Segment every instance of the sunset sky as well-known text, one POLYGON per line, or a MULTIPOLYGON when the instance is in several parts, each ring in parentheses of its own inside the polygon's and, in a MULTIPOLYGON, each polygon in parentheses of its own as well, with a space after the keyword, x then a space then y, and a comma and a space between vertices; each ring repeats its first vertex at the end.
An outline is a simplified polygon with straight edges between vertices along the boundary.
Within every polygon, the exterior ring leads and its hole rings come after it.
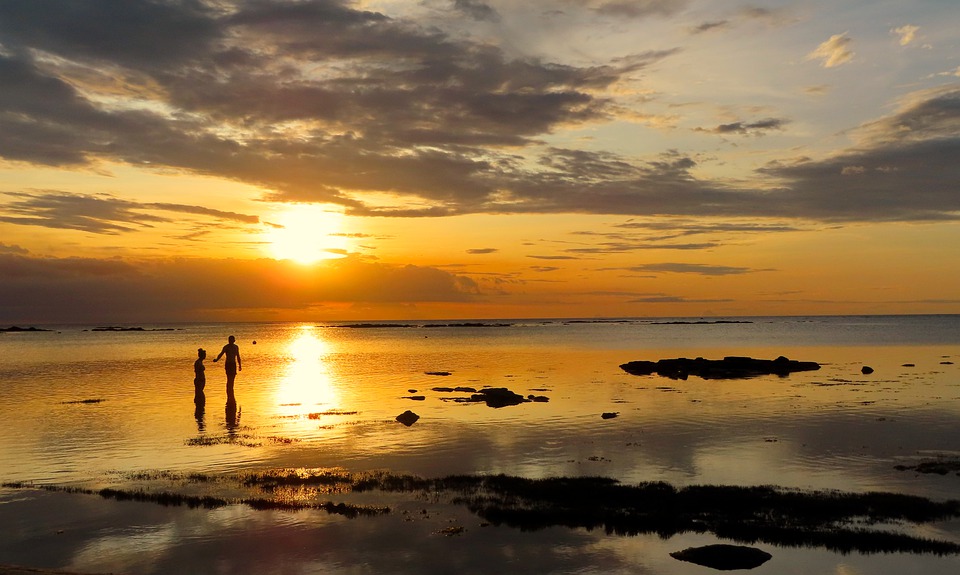
POLYGON ((9 0, 0 2, 0 324, 94 322, 693 316, 816 314, 960 313, 960 13, 957 0, 792 0, 747 2, 695 0, 301 0, 9 0))

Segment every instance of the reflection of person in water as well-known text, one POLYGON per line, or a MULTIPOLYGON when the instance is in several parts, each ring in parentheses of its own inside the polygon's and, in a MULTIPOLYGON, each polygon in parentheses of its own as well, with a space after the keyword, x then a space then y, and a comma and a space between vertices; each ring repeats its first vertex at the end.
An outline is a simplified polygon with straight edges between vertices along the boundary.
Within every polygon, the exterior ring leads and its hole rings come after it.
POLYGON ((196 402, 195 410, 194 415, 197 422, 198 431, 202 433, 205 429, 205 423, 204 419, 205 413, 205 402, 196 402))
POLYGON ((225 407, 225 422, 228 435, 233 436, 238 428, 240 419, 240 411, 235 401, 236 400, 228 400, 225 407))
POLYGON ((198 350, 198 358, 194 364, 195 377, 194 381, 195 391, 195 402, 204 396, 205 378, 205 367, 203 362, 206 357, 206 351, 200 347, 198 350))
POLYGON ((235 338, 232 334, 228 339, 228 344, 224 345, 221 351, 213 361, 218 362, 220 358, 226 355, 225 368, 227 381, 226 385, 228 402, 235 402, 234 393, 234 382, 238 371, 242 371, 242 367, 239 347, 235 342, 235 338))

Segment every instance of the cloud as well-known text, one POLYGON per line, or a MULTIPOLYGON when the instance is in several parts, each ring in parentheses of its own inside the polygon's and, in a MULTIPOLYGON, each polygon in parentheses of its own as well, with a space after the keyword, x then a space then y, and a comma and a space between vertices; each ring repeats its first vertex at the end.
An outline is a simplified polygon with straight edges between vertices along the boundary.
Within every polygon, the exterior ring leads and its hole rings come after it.
POLYGON ((404 304, 424 302, 464 302, 478 297, 479 289, 474 280, 433 268, 418 266, 394 266, 369 262, 353 257, 327 261, 322 265, 303 267, 289 262, 265 259, 253 260, 177 259, 148 261, 103 260, 84 258, 37 258, 0 250, 0 273, 5 279, 0 285, 0 317, 32 322, 190 321, 239 310, 305 310, 331 302, 367 304, 404 304))
POLYGON ((609 16, 639 18, 655 15, 664 16, 674 14, 686 8, 689 0, 606 0, 594 3, 594 8, 598 13, 609 16))
POLYGON ((180 62, 207 51, 222 38, 214 7, 206 2, 187 0, 159 1, 98 0, 32 0, 28 2, 0 2, 0 34, 9 50, 21 46, 33 46, 55 53, 71 53, 82 57, 134 66, 152 66, 180 62))
POLYGON ((562 127, 612 118, 612 101, 596 94, 672 53, 668 51, 630 55, 604 65, 579 67, 510 57, 491 45, 449 37, 438 31, 331 1, 218 3, 216 9, 188 8, 185 3, 163 3, 149 30, 142 29, 148 11, 133 13, 128 20, 101 17, 112 7, 126 4, 103 0, 70 11, 71 26, 86 33, 67 33, 49 2, 0 5, 0 38, 7 50, 0 55, 0 81, 6 88, 0 96, 0 157, 43 165, 89 165, 101 160, 171 168, 233 179, 268 188, 272 200, 334 202, 360 214, 370 212, 364 201, 365 191, 418 196, 431 205, 393 215, 437 215, 480 210, 499 189, 498 172, 509 172, 515 156, 499 152, 500 147, 534 145, 539 137, 562 127), (138 51, 139 39, 129 52, 98 43, 98 37, 148 37, 157 42, 149 51, 138 51))
POLYGON ((473 255, 479 255, 495 253, 499 251, 498 249, 494 248, 474 248, 472 249, 468 249, 466 253, 473 255))
POLYGON ((701 34, 707 32, 729 28, 730 24, 729 20, 719 20, 717 21, 712 21, 704 22, 696 26, 689 29, 691 34, 701 34))
POLYGON ((820 60, 823 67, 828 68, 836 67, 851 61, 855 54, 850 48, 852 41, 845 33, 832 36, 807 55, 807 60, 820 60))
POLYGON ((773 130, 782 130, 789 120, 777 118, 768 118, 752 122, 745 122, 741 121, 725 124, 718 125, 717 127, 710 129, 697 128, 696 131, 702 131, 724 135, 732 134, 745 135, 761 135, 765 132, 773 130))
POLYGON ((608 241, 604 242, 598 242, 594 245, 590 247, 570 248, 562 250, 567 253, 582 254, 593 254, 626 253, 635 251, 650 250, 702 250, 715 248, 720 246, 721 244, 714 242, 690 243, 679 244, 677 243, 667 243, 636 241, 608 241))
POLYGON ((904 99, 899 110, 890 116, 861 126, 856 134, 859 139, 857 146, 828 158, 781 165, 773 164, 760 171, 782 179, 784 186, 776 195, 793 210, 814 219, 849 221, 939 220, 960 218, 960 165, 955 161, 960 155, 960 86, 950 86, 912 94, 904 99))
POLYGON ((919 27, 909 24, 890 30, 891 34, 897 35, 899 38, 899 46, 906 46, 912 43, 917 38, 917 34, 919 31, 919 27))
POLYGON ((827 85, 815 85, 804 88, 805 93, 816 96, 822 96, 830 91, 831 87, 827 85))
POLYGON ((9 254, 26 255, 30 252, 28 250, 18 245, 11 245, 0 242, 0 254, 9 254))
POLYGON ((720 303, 734 301, 730 299, 690 299, 682 296, 660 295, 647 296, 630 299, 627 303, 652 303, 656 304, 669 303, 720 303))
MULTIPOLYGON (((774 162, 753 174, 754 181, 710 179, 709 156, 673 150, 650 156, 628 156, 592 148, 575 150, 545 143, 564 130, 622 118, 617 91, 650 67, 667 63, 680 49, 651 50, 588 65, 572 65, 519 56, 467 35, 455 35, 335 0, 248 2, 191 0, 156 2, 38 0, 34 2, 0 2, 0 158, 38 166, 96 167, 107 162, 199 174, 242 182, 263 188, 265 200, 334 203, 351 215, 430 217, 476 213, 571 213, 856 220, 953 217, 956 210, 956 113, 946 92, 915 94, 915 107, 864 126, 858 143, 827 158, 774 162), (910 129, 880 133, 886 123, 899 121, 910 129), (844 166, 864 167, 857 184, 844 166), (912 194, 917 182, 923 182, 922 193, 912 194)), ((112 233, 149 226, 180 212, 245 224, 253 217, 176 204, 126 204, 109 197, 65 198, 30 194, 14 198, 4 221, 112 233)), ((648 17, 685 12, 690 3, 669 1, 576 3, 562 5, 625 17, 648 17)), ((782 129, 787 120, 763 117, 705 128, 717 133, 747 135, 782 129)), ((824 43, 812 57, 831 67, 852 58, 849 38, 843 33, 824 43)), ((784 15, 758 10, 738 18, 780 18, 784 15)), ((494 4, 477 1, 459 4, 463 8, 494 4)))
POLYGON ((725 221, 716 223, 700 221, 695 222, 672 220, 668 221, 630 221, 614 225, 615 228, 634 230, 669 231, 667 238, 705 234, 727 234, 760 233, 767 234, 771 233, 800 231, 804 228, 791 224, 785 224, 725 221))
POLYGON ((140 203, 120 199, 107 194, 91 195, 77 194, 56 191, 28 192, 5 192, 1 194, 13 199, 0 205, 0 222, 22 225, 30 225, 51 228, 77 230, 101 234, 115 234, 170 221, 169 218, 148 213, 154 211, 185 213, 209 217, 210 219, 233 221, 249 224, 259 223, 258 217, 197 206, 167 203, 140 203))
POLYGON ((623 269, 634 272, 647 272, 692 274, 708 276, 714 276, 737 275, 770 270, 755 270, 750 268, 705 264, 681 263, 652 263, 635 266, 623 269))
POLYGON ((455 10, 468 16, 478 21, 499 22, 501 18, 499 14, 495 9, 485 2, 481 0, 454 0, 453 5, 455 10))

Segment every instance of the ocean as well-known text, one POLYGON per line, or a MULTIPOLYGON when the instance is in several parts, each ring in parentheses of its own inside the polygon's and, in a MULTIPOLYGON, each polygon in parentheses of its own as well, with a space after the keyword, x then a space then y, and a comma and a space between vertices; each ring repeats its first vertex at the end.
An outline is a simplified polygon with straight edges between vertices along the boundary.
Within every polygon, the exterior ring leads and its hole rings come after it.
MULTIPOLYGON (((865 548, 761 538, 751 543, 711 528, 632 532, 564 519, 532 527, 498 519, 442 488, 363 490, 317 480, 267 489, 248 478, 281 473, 400 477, 605 478, 630 486, 660 481, 677 489, 703 485, 739 487, 770 486, 799 492, 892 493, 941 502, 958 498, 960 488, 960 398, 960 315, 428 321, 348 323, 148 324, 133 326, 39 326, 48 330, 0 334, 0 525, 0 563, 93 572, 144 573, 701 573, 707 568, 670 557, 675 550, 714 543, 751 544, 773 555, 756 573, 957 573, 960 553, 899 550, 882 553, 865 548), (627 374, 619 365, 630 361, 729 356, 819 362, 820 370, 737 379, 670 378, 627 374), (223 364, 212 362, 230 334, 236 337, 243 363, 235 384, 235 405, 227 402, 223 364), (517 404, 491 408, 483 399, 483 388, 505 388, 521 399, 517 404), (204 402, 195 402, 194 365, 198 348, 206 349, 204 402), (226 504, 206 507, 150 495, 215 498, 226 504), (344 513, 315 503, 351 505, 377 513, 344 513), (250 503, 259 498, 296 504, 264 508, 250 503), (396 419, 407 410, 419 417, 408 427, 396 419), (945 464, 946 472, 923 473, 934 462, 945 464)), ((927 523, 877 522, 898 533, 960 545, 960 516, 927 523)))

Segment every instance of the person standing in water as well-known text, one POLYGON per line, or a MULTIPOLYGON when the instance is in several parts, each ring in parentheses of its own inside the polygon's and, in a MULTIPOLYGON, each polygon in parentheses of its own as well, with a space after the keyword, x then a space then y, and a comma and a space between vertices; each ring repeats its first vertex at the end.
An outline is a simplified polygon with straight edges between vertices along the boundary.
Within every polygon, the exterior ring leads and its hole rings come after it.
POLYGON ((202 348, 198 348, 198 358, 194 364, 195 377, 194 381, 195 389, 195 402, 199 401, 204 397, 205 377, 205 367, 203 362, 206 357, 206 351, 202 348))
POLYGON ((235 341, 235 337, 232 335, 228 337, 228 344, 224 345, 221 351, 213 361, 217 362, 226 354, 225 369, 227 381, 226 386, 228 403, 235 403, 234 390, 234 382, 238 371, 242 371, 242 366, 239 348, 235 341))

